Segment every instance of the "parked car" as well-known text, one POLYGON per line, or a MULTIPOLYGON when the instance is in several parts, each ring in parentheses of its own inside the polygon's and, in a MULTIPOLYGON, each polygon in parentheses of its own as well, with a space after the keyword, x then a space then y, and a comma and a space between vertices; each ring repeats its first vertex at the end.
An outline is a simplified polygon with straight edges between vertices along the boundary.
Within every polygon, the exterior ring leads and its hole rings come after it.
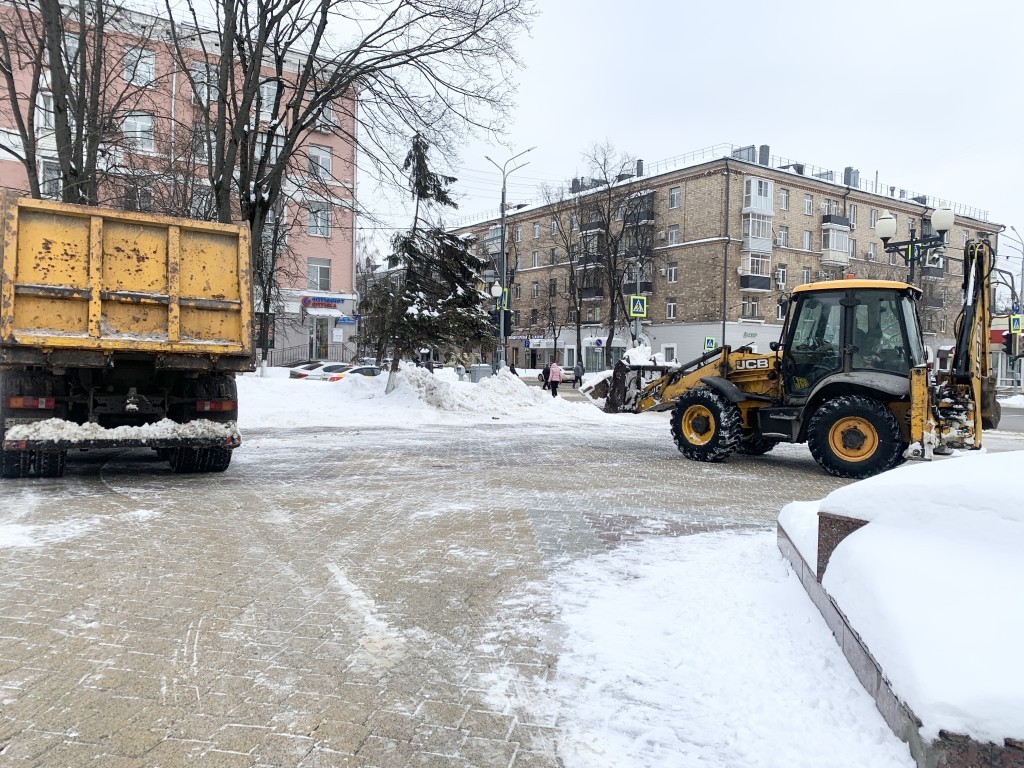
POLYGON ((343 370, 328 374, 324 378, 329 381, 338 381, 348 376, 352 376, 359 375, 367 377, 373 377, 379 375, 383 370, 375 366, 366 365, 364 366, 351 366, 343 370))
POLYGON ((292 370, 289 374, 290 378, 304 379, 309 380, 326 380, 331 375, 353 367, 352 364, 333 362, 316 362, 292 370))

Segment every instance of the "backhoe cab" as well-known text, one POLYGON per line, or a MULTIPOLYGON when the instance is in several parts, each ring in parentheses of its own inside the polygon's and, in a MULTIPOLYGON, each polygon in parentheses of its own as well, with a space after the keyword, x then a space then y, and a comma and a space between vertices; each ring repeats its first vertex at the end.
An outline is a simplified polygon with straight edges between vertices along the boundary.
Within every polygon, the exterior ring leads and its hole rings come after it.
POLYGON ((957 352, 952 369, 936 379, 930 375, 917 312, 920 289, 903 282, 853 279, 804 284, 791 293, 780 341, 771 343, 772 353, 756 354, 748 347, 721 347, 681 366, 617 364, 606 393, 605 411, 634 412, 671 409, 671 432, 678 449, 690 459, 718 463, 734 453, 763 454, 780 442, 807 442, 816 461, 826 472, 840 477, 863 478, 890 469, 908 458, 929 459, 934 452, 981 447, 981 424, 991 427, 999 420, 993 382, 988 375, 988 298, 985 286, 992 252, 985 241, 965 247, 964 310, 957 326, 957 352), (644 377, 658 376, 645 386, 644 377))

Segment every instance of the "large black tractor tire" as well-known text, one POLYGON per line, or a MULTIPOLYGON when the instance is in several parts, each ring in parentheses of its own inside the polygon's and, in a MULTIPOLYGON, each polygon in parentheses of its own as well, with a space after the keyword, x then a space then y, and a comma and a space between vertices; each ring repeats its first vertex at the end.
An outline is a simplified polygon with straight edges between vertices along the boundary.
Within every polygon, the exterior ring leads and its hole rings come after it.
POLYGON ((737 453, 748 455, 762 455, 771 451, 780 441, 775 439, 763 437, 758 435, 744 436, 737 448, 737 453))
POLYGON ((864 396, 850 395, 835 398, 822 404, 811 418, 808 430, 808 445, 815 460, 829 474, 839 477, 857 479, 868 477, 890 469, 900 462, 905 447, 896 418, 881 402, 864 396))
POLYGON ((730 456, 740 444, 742 433, 742 422, 737 406, 715 390, 705 387, 698 387, 684 393, 676 401, 670 420, 672 436, 679 451, 689 459, 708 462, 721 462, 730 456))

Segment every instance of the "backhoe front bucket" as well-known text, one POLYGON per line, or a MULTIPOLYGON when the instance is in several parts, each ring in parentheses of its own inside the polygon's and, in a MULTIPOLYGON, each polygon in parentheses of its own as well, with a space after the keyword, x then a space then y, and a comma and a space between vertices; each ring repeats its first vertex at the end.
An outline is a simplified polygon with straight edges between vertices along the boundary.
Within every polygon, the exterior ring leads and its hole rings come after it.
MULTIPOLYGON (((638 370, 633 370, 626 361, 620 360, 615 366, 611 377, 604 380, 607 384, 604 409, 605 413, 635 413, 638 398, 642 388, 642 372, 638 370)), ((599 396, 595 391, 593 396, 599 396)))

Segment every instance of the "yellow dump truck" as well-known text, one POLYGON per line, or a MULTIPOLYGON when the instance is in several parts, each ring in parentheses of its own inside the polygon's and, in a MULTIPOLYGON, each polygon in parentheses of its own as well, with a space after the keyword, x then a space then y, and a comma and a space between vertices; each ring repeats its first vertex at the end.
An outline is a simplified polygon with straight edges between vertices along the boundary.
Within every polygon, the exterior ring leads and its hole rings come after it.
POLYGON ((247 227, 28 199, 0 190, 3 231, 0 241, 0 428, 0 473, 4 478, 62 476, 68 449, 150 446, 168 460, 174 472, 221 472, 228 468, 232 450, 239 445, 235 372, 253 369, 251 283, 247 227))

